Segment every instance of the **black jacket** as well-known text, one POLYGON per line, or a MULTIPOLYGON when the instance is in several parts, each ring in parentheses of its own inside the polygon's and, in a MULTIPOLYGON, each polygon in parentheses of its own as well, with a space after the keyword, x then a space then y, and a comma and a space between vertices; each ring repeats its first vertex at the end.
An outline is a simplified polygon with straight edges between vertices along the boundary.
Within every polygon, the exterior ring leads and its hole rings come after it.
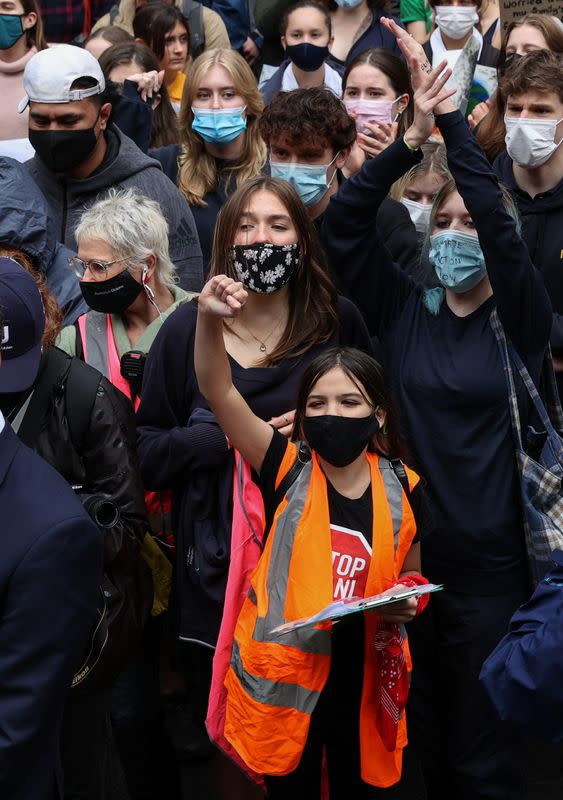
POLYGON ((496 159, 493 169, 499 178, 511 192, 517 204, 522 221, 522 236, 528 247, 532 261, 542 274, 553 308, 553 323, 551 335, 551 346, 555 355, 562 357, 563 351, 563 179, 551 190, 540 194, 533 198, 526 192, 518 187, 514 177, 512 161, 505 151, 496 159))
MULTIPOLYGON (((123 639, 119 648, 105 654, 104 676, 116 673, 121 663, 129 655, 136 640, 134 633, 141 630, 150 598, 146 592, 141 599, 138 589, 141 580, 150 592, 150 580, 140 559, 140 546, 148 528, 145 513, 144 499, 136 452, 133 410, 128 399, 93 368, 55 348, 47 348, 44 352, 34 387, 36 396, 49 363, 55 357, 60 361, 38 433, 31 432, 25 414, 18 432, 20 438, 64 477, 93 516, 98 499, 109 501, 118 512, 117 520, 109 527, 100 526, 104 533, 103 572, 123 594, 128 607, 124 613, 136 616, 127 620, 121 615, 118 621, 123 639), (100 375, 88 423, 80 442, 74 441, 71 432, 69 407, 76 392, 66 390, 72 362, 78 380, 86 381, 86 373, 100 375)), ((21 408, 27 397, 27 391, 15 410, 21 408)), ((31 402, 26 413, 33 414, 34 410, 31 402)), ((114 607, 108 611, 112 625, 114 607)), ((110 644, 115 638, 115 632, 110 631, 110 644)), ((9 418, 13 419, 18 415, 12 411, 9 418)))

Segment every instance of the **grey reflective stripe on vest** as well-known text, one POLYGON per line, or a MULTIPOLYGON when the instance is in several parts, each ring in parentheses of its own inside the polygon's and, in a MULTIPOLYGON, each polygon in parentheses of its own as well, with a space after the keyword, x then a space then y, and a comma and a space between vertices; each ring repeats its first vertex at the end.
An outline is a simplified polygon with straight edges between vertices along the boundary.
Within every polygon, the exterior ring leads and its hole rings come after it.
POLYGON ((291 708, 306 714, 312 714, 321 693, 304 688, 298 684, 274 681, 253 675, 244 669, 236 639, 233 644, 231 664, 245 692, 257 702, 269 705, 291 708))
POLYGON ((286 645, 295 647, 304 652, 322 655, 329 655, 331 651, 331 632, 308 628, 284 634, 282 639, 279 635, 270 635, 273 629, 287 621, 284 616, 290 564, 296 533, 303 511, 312 473, 312 461, 303 467, 300 474, 287 493, 287 505, 278 519, 272 545, 267 581, 268 597, 268 610, 265 617, 257 617, 254 633, 254 640, 262 642, 280 642, 286 645))
POLYGON ((107 319, 106 314, 94 311, 90 311, 86 316, 86 323, 85 327, 86 337, 85 348, 86 360, 88 364, 96 369, 109 379, 108 345, 107 332, 107 319))
MULTIPOLYGON (((320 655, 331 655, 331 631, 306 628, 281 635, 271 635, 272 629, 288 621, 284 618, 290 563, 296 534, 309 488, 313 466, 311 461, 302 470, 299 476, 287 492, 287 504, 277 521, 273 538, 267 578, 268 610, 264 617, 257 616, 253 636, 255 642, 270 642, 294 647, 304 653, 320 655)), ((231 666, 246 693, 256 701, 260 703, 291 708, 311 714, 320 693, 305 688, 297 684, 271 680, 253 675, 246 670, 235 637, 231 659, 231 666)), ((388 460, 380 457, 379 466, 392 519, 395 551, 397 549, 402 522, 402 507, 403 489, 388 460)), ((251 586, 247 597, 255 606, 258 600, 251 586)))
POLYGON ((380 457, 379 462, 379 467, 383 480, 388 504, 392 519, 394 538, 394 547, 397 551, 399 540, 399 535, 403 520, 403 489, 390 463, 387 459, 380 457))

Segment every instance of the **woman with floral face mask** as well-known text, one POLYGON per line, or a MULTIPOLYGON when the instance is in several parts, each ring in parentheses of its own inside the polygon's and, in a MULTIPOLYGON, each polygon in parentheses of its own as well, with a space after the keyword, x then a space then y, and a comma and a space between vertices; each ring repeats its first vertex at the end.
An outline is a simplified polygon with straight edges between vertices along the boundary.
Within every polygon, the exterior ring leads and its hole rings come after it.
MULTIPOLYGON (((380 23, 386 4, 385 0, 323 0, 331 15, 332 21, 333 41, 330 50, 333 61, 345 67, 358 55, 365 50, 373 48, 381 48, 388 49, 399 55, 399 50, 394 39, 380 23)), ((402 28, 402 24, 398 18, 394 19, 402 28)))
MULTIPOLYGON (((426 577, 446 584, 444 595, 431 603, 431 624, 413 639, 415 671, 413 685, 424 686, 424 693, 413 692, 413 704, 418 708, 408 733, 422 759, 429 796, 471 800, 488 797, 524 798, 523 765, 516 745, 497 720, 477 677, 485 658, 503 636, 510 618, 530 591, 519 484, 505 377, 500 352, 490 321, 495 309, 506 333, 538 383, 551 327, 551 309, 545 287, 519 234, 514 204, 502 190, 486 159, 444 87, 450 73, 443 62, 433 71, 418 43, 389 21, 409 64, 415 95, 415 118, 408 131, 346 183, 324 213, 341 245, 339 277, 362 308, 371 332, 382 339, 386 362, 415 462, 427 478, 429 494, 436 507, 436 531, 421 547, 426 577), (362 267, 359 227, 394 182, 423 158, 419 149, 437 125, 442 134, 453 179, 440 190, 433 203, 426 248, 431 271, 425 289, 394 268, 383 243, 365 254, 362 267), (354 207, 354 240, 348 213, 354 207)), ((527 425, 528 406, 522 395, 522 425, 527 425)))
POLYGON ((290 91, 300 88, 328 88, 340 97, 342 93, 342 82, 340 72, 328 63, 330 47, 333 41, 331 18, 325 6, 315 0, 303 0, 289 8, 282 19, 281 30, 281 41, 286 57, 279 68, 261 89, 267 106, 279 91, 290 91))
MULTIPOLYGON (((228 274, 232 280, 243 280, 249 292, 243 313, 226 320, 219 332, 230 361, 234 384, 253 410, 262 419, 287 436, 292 432, 297 389, 301 375, 311 361, 332 345, 351 345, 368 351, 371 343, 358 310, 347 300, 338 296, 329 278, 314 227, 296 193, 287 182, 259 176, 245 184, 227 200, 219 216, 214 239, 211 275, 228 274)), ((140 408, 137 417, 141 468, 146 488, 174 486, 172 508, 177 544, 177 581, 175 589, 179 620, 178 636, 186 643, 183 647, 196 716, 203 728, 211 673, 211 647, 215 646, 223 610, 225 586, 230 557, 229 547, 232 511, 233 453, 198 386, 194 370, 194 341, 198 304, 186 303, 166 321, 154 343, 146 365, 140 408), (194 685, 194 663, 200 662, 202 681, 194 685)))
POLYGON ((47 47, 38 3, 34 0, 0 0, 0 89, 2 96, 2 114, 0 118, 0 140, 27 139, 28 133, 28 111, 22 114, 18 113, 18 105, 25 92, 23 88, 23 73, 27 63, 35 53, 47 47))

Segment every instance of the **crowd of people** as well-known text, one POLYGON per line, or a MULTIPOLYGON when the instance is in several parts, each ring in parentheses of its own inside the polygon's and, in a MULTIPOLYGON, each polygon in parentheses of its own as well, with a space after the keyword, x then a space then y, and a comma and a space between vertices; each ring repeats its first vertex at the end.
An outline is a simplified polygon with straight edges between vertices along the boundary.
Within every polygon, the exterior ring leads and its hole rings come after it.
POLYGON ((549 800, 563 789, 563 593, 563 238, 563 22, 539 12, 502 25, 496 0, 403 0, 394 7, 377 0, 126 0, 53 6, 49 0, 0 0, 0 455, 0 795, 8 800, 175 800, 198 796, 181 776, 186 759, 205 763, 220 800, 388 798, 392 800, 525 800, 538 780, 549 800))

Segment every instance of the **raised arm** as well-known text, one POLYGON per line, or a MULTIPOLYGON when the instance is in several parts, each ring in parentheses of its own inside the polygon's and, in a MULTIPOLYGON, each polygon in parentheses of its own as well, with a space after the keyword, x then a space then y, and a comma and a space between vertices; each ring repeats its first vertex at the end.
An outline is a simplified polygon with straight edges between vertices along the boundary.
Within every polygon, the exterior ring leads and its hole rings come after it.
POLYGON ((234 385, 223 336, 223 318, 238 316, 246 301, 247 294, 242 285, 228 277, 219 275, 212 278, 203 289, 198 300, 198 315, 195 344, 195 365, 198 384, 216 417, 219 424, 231 443, 251 465, 259 473, 273 435, 273 428, 254 414, 234 385))
MULTIPOLYGON (((516 220, 507 212, 499 183, 489 163, 462 116, 448 96, 432 108, 446 145, 449 168, 477 231, 483 252, 499 315, 509 336, 523 355, 540 351, 547 345, 551 324, 551 305, 540 274, 531 261, 528 249, 519 234, 516 220)), ((385 20, 386 27, 393 31, 409 66, 415 97, 415 126, 421 115, 421 91, 429 82, 432 72, 422 47, 390 20, 385 20)))

